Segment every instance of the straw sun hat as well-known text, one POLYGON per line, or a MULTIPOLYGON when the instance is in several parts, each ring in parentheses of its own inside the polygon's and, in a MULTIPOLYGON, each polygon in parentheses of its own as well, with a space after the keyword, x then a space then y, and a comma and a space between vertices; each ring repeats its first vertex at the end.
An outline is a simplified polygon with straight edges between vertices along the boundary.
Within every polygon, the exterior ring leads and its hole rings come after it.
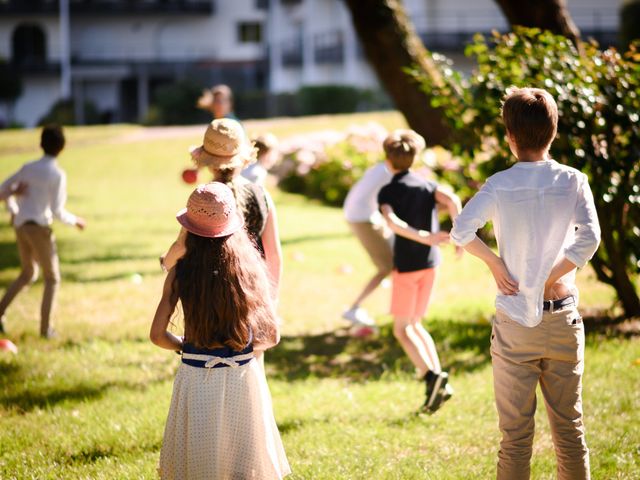
POLYGON ((212 238, 227 236, 232 234, 244 226, 244 219, 237 210, 236 204, 233 193, 225 184, 217 182, 200 185, 193 191, 188 200, 186 208, 179 211, 176 215, 178 222, 188 231, 200 236, 212 238))
POLYGON ((198 147, 191 151, 192 158, 198 167, 209 167, 217 169, 228 169, 243 168, 256 161, 256 150, 253 144, 249 141, 241 124, 234 120, 226 118, 214 120, 209 124, 205 133, 202 146, 198 147))

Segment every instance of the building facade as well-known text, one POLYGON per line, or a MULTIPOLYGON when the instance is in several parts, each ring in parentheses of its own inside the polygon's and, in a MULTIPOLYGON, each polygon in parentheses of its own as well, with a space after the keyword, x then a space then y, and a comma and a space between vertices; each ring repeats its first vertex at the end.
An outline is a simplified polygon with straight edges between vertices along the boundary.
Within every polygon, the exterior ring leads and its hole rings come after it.
MULTIPOLYGON (((76 107, 76 118, 82 123, 85 101, 95 106, 104 122, 142 121, 158 87, 187 79, 203 86, 227 82, 236 92, 265 91, 275 94, 295 91, 305 85, 343 84, 363 88, 380 88, 362 53, 347 9, 341 0, 0 0, 0 55, 22 78, 23 92, 16 102, 0 104, 0 123, 12 121, 33 127, 57 100, 68 97, 76 107)), ((507 23, 493 0, 404 0, 405 8, 427 47, 459 58, 464 44, 475 31, 507 30, 507 23)), ((585 37, 593 35, 604 43, 615 43, 621 0, 567 0, 572 16, 585 37)))

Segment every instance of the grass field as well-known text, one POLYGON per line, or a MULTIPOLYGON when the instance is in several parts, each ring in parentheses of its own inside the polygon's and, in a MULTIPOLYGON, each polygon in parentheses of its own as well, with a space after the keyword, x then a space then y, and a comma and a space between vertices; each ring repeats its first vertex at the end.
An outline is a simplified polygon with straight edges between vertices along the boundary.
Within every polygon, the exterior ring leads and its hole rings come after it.
MULTIPOLYGON (((20 346, 19 355, 0 355, 0 479, 153 479, 178 356, 153 346, 146 337, 164 279, 156 260, 177 234, 176 211, 184 205, 190 189, 179 180, 179 172, 188 165, 187 147, 200 139, 200 130, 148 131, 136 126, 68 128, 69 145, 60 160, 68 174, 69 210, 88 219, 86 232, 55 225, 63 277, 56 315, 59 336, 50 342, 37 338, 41 282, 19 296, 7 312, 7 336, 20 346)), ((274 190, 280 223, 285 265, 280 312, 284 320, 282 344, 267 354, 266 365, 277 419, 295 479, 482 479, 494 477, 498 435, 488 348, 494 286, 479 262, 467 256, 456 262, 448 248, 426 324, 438 343, 443 362, 451 371, 457 394, 438 414, 428 417, 414 415, 421 402, 422 388, 392 335, 387 314, 389 289, 379 289, 366 305, 382 326, 379 337, 363 340, 348 337, 339 315, 372 270, 367 259, 342 220, 341 211, 274 190)), ((613 338, 596 333, 588 335, 584 397, 593 479, 640 479, 640 338, 613 338)), ((285 135, 376 119, 389 128, 402 124, 397 113, 257 122, 246 127, 285 135)), ((38 131, 0 132, 0 178, 4 178, 24 162, 38 156, 38 131)), ((540 401, 532 479, 555 479, 555 460, 544 407, 540 401)), ((18 274, 18 260, 13 233, 4 214, 0 218, 0 291, 18 274)), ((607 308, 614 301, 611 290, 597 283, 587 268, 579 274, 583 307, 607 308)))

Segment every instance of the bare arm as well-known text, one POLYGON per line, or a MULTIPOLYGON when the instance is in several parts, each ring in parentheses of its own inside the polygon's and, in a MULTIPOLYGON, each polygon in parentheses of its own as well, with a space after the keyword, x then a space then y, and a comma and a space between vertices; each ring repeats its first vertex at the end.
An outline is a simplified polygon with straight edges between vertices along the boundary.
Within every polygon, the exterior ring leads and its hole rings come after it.
POLYGON ((150 340, 156 345, 162 348, 176 351, 182 349, 183 343, 182 339, 167 330, 171 316, 174 312, 177 301, 177 295, 173 295, 172 286, 175 275, 175 269, 171 269, 166 277, 164 284, 162 297, 158 305, 150 330, 150 340))
POLYGON ((546 282, 545 281, 544 299, 549 300, 557 299, 565 297, 570 294, 567 288, 564 284, 557 282, 563 276, 577 268, 578 267, 564 256, 561 260, 554 265, 546 282))
POLYGON ((187 233, 187 231, 182 227, 177 238, 172 244, 167 252, 163 255, 160 258, 161 263, 163 270, 167 271, 172 269, 176 264, 179 259, 183 257, 186 252, 185 242, 187 233))
POLYGON ((519 292, 518 284, 511 276, 501 258, 494 253, 477 235, 473 240, 465 245, 464 248, 467 252, 479 258, 486 263, 494 277, 499 291, 505 295, 515 295, 519 292))
MULTIPOLYGON (((438 187, 435 193, 435 197, 437 204, 443 206, 448 212, 452 222, 455 220, 462 210, 462 205, 459 197, 451 191, 438 187)), ((464 249, 456 244, 455 248, 457 256, 460 257, 464 251, 464 249)))
POLYGON ((447 210, 452 221, 458 216, 462 209, 460 198, 454 193, 446 189, 438 187, 435 192, 435 198, 437 203, 443 205, 447 210))
POLYGON ((277 301, 279 293, 279 287, 282 274, 282 253, 278 227, 278 223, 275 208, 270 196, 267 195, 267 201, 269 205, 269 213, 266 222, 265 228, 262 234, 261 238, 264 249, 269 279, 272 285, 272 298, 277 301))
POLYGON ((384 204, 380 206, 380 210, 390 229, 396 234, 422 244, 432 246, 445 242, 449 240, 449 236, 448 232, 429 232, 425 230, 420 230, 412 227, 395 215, 392 207, 388 204, 384 204))

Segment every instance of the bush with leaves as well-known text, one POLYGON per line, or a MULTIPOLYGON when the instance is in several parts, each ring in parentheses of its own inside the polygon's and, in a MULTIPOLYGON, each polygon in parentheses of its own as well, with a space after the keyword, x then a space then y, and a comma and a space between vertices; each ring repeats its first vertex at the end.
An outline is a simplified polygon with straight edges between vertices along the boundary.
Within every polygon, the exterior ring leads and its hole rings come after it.
POLYGON ((322 156, 312 161, 297 157, 309 155, 307 152, 301 151, 292 154, 292 159, 297 166, 290 169, 280 182, 280 187, 287 191, 303 194, 308 197, 318 199, 327 205, 342 206, 349 190, 368 168, 382 159, 379 153, 368 151, 362 151, 348 141, 344 141, 335 145, 328 147, 322 156))
POLYGON ((210 120, 210 114, 196 108, 197 100, 202 93, 203 87, 194 81, 188 79, 177 82, 160 86, 153 92, 153 99, 146 117, 142 122, 147 125, 175 125, 205 123, 210 120))
POLYGON ((555 97, 559 110, 558 135, 551 148, 551 156, 559 162, 573 166, 588 175, 594 196, 602 231, 602 244, 591 263, 599 279, 614 287, 626 316, 640 316, 640 302, 636 287, 640 262, 640 56, 635 43, 625 55, 612 49, 601 51, 595 43, 582 43, 579 50, 566 38, 536 29, 517 28, 513 33, 502 35, 495 33, 488 39, 478 34, 466 51, 479 65, 469 79, 453 70, 449 61, 439 56, 433 56, 444 73, 445 83, 436 87, 416 69, 410 72, 434 98, 433 105, 443 108, 454 131, 454 150, 463 160, 455 178, 448 178, 458 188, 468 188, 468 180, 481 181, 495 172, 509 167, 513 162, 505 137, 505 129, 500 117, 501 101, 510 86, 543 87, 555 97))

